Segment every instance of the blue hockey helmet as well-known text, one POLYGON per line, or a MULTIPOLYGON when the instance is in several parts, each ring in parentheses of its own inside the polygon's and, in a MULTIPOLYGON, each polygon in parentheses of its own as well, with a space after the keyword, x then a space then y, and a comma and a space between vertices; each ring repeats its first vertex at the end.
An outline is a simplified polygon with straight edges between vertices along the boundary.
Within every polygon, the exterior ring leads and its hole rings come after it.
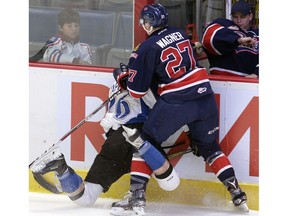
POLYGON ((145 21, 149 23, 153 28, 164 27, 168 25, 168 13, 165 7, 158 3, 156 4, 147 5, 142 9, 140 17, 140 23, 144 25, 145 21))

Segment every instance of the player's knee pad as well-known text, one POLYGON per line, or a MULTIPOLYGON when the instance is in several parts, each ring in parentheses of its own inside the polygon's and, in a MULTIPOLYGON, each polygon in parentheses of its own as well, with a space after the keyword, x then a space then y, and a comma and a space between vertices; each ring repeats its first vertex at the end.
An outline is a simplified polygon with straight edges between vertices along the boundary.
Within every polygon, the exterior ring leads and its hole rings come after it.
POLYGON ((180 178, 178 174, 175 170, 171 164, 168 170, 163 174, 159 176, 156 176, 155 174, 155 178, 159 185, 162 189, 168 191, 172 191, 176 189, 179 186, 180 182, 180 178))
POLYGON ((73 197, 77 199, 72 200, 70 196, 69 196, 71 200, 75 203, 80 206, 90 206, 94 204, 98 198, 102 193, 103 192, 103 188, 101 185, 87 182, 85 182, 85 188, 81 194, 79 194, 77 198, 75 196, 73 197))

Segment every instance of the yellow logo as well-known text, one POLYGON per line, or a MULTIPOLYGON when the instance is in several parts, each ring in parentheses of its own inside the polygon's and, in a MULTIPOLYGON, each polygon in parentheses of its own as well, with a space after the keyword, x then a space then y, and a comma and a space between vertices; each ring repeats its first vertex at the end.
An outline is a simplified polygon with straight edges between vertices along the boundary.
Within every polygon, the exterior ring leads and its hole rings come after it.
POLYGON ((133 51, 134 51, 134 52, 138 50, 138 49, 141 44, 142 43, 139 44, 135 47, 133 51))

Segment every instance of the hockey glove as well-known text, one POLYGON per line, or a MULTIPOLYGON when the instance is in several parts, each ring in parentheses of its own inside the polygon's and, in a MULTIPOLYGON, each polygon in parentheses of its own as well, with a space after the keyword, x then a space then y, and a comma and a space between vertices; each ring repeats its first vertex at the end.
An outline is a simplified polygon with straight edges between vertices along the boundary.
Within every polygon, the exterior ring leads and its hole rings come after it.
POLYGON ((117 81, 118 85, 122 90, 126 90, 127 89, 127 85, 126 83, 128 79, 129 75, 129 72, 124 72, 120 73, 117 77, 117 81))
POLYGON ((138 149, 142 146, 144 142, 142 138, 140 137, 140 133, 136 128, 132 129, 127 127, 123 125, 122 124, 122 128, 124 129, 124 132, 122 133, 124 137, 125 137, 127 142, 128 142, 132 145, 138 149))
POLYGON ((106 134, 112 127, 113 130, 117 130, 120 126, 120 125, 116 119, 115 120, 115 115, 116 114, 112 113, 107 112, 105 116, 101 121, 100 124, 103 128, 106 134))
POLYGON ((114 69, 113 74, 114 78, 117 82, 119 86, 122 90, 126 90, 127 88, 126 82, 128 78, 129 74, 129 70, 128 66, 122 63, 120 63, 120 68, 118 68, 114 69))
POLYGON ((120 63, 120 68, 122 72, 128 72, 129 70, 129 69, 128 65, 123 64, 125 63, 120 63))
POLYGON ((117 79, 118 75, 119 75, 123 72, 128 72, 129 70, 128 66, 123 63, 120 63, 120 68, 118 68, 114 69, 113 74, 115 80, 117 81, 117 79))

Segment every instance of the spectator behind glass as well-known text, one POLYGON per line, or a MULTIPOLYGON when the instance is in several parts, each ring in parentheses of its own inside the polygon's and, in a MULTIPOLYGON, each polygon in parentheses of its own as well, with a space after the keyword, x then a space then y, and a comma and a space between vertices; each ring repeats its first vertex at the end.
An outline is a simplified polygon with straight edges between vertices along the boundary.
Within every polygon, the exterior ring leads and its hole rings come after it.
POLYGON ((232 5, 231 13, 232 17, 232 21, 224 18, 218 18, 208 23, 205 27, 202 42, 210 64, 210 68, 209 69, 211 74, 227 75, 240 76, 254 78, 259 77, 259 29, 254 29, 249 25, 253 17, 250 5, 244 1, 239 1, 232 5))
POLYGON ((92 57, 91 50, 89 45, 85 43, 81 43, 79 39, 80 27, 80 18, 79 13, 71 9, 64 9, 59 13, 58 18, 58 23, 59 33, 48 41, 46 45, 46 50, 43 56, 43 61, 46 62, 56 63, 81 64, 88 65, 92 64, 92 57))

